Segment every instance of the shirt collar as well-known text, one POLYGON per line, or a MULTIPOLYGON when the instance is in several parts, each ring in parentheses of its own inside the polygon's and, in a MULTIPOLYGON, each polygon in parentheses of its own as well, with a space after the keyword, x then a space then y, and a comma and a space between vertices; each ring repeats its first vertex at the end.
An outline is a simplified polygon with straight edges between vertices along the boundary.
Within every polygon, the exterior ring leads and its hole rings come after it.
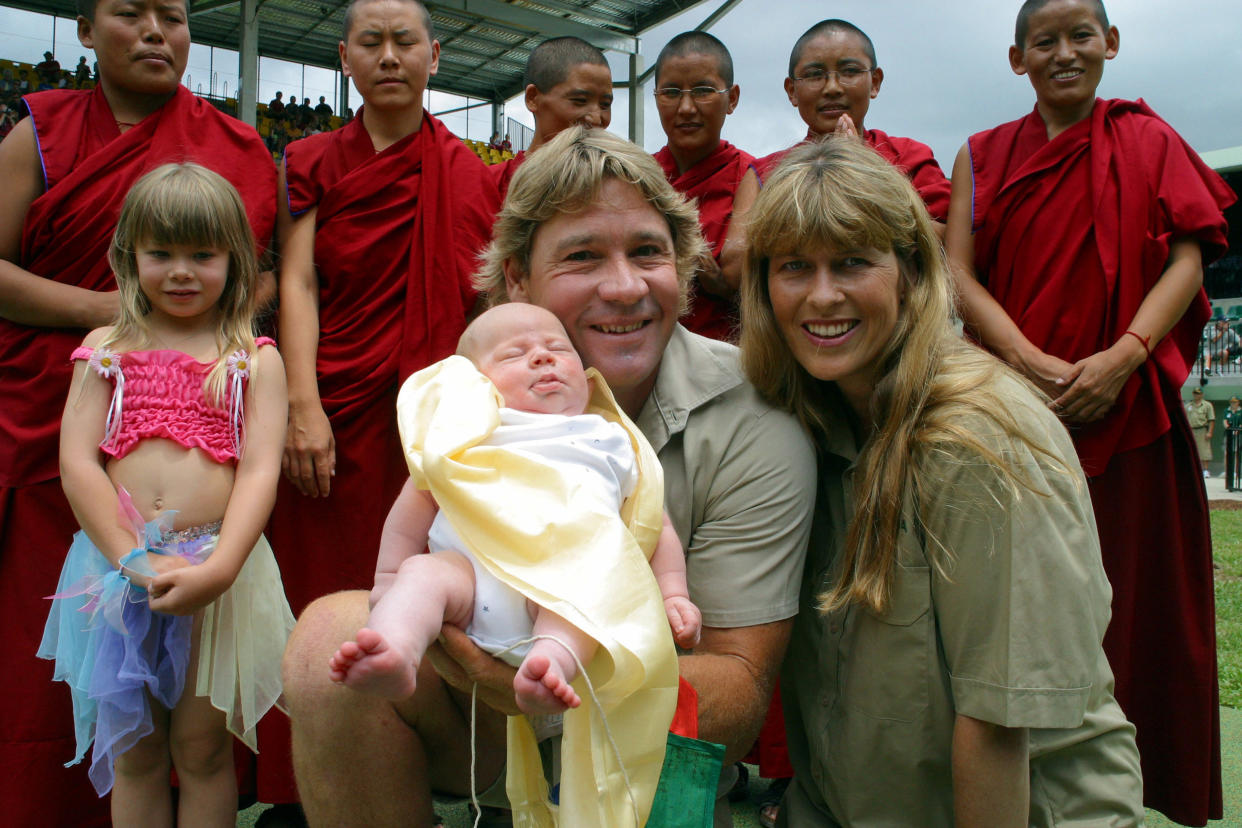
POLYGON ((673 436, 686 428, 691 412, 744 382, 738 359, 737 347, 693 334, 677 323, 662 357, 656 382, 637 419, 637 424, 657 452, 673 436))

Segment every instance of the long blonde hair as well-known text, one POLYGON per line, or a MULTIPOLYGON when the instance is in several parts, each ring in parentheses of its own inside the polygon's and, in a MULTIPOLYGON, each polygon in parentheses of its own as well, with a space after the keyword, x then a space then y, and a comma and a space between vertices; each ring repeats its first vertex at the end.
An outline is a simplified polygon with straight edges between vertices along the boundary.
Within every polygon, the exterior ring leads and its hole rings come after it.
POLYGON ((542 224, 558 215, 577 213, 592 205, 605 181, 616 179, 633 185, 667 222, 673 243, 680 291, 680 313, 687 309, 690 280, 711 255, 701 234, 696 207, 670 185, 655 159, 636 145, 606 131, 575 126, 565 130, 529 156, 514 175, 503 206, 493 226, 493 240, 482 255, 482 263, 473 280, 476 289, 487 296, 490 306, 508 301, 504 269, 506 261, 528 276, 535 232, 542 224))
MULTIPOLYGON (((152 307, 140 287, 135 250, 141 243, 203 245, 225 249, 229 256, 229 274, 218 304, 220 312, 216 338, 219 356, 204 383, 207 398, 221 406, 225 393, 228 356, 240 349, 254 356, 255 295, 258 273, 254 237, 238 190, 220 175, 195 163, 169 163, 148 172, 136 182, 125 198, 108 256, 119 289, 120 315, 113 329, 97 347, 119 346, 124 349, 138 349, 151 345, 147 319, 152 307)), ((251 359, 252 381, 257 364, 251 359)))
POLYGON ((839 577, 820 597, 821 610, 830 611, 854 602, 881 612, 888 606, 896 564, 903 505, 912 498, 932 564, 943 572, 952 554, 928 530, 920 505, 930 484, 925 466, 934 455, 973 456, 998 469, 1000 481, 1016 493, 1020 486, 1034 491, 1034 484, 970 428, 970 415, 980 415, 998 424, 1003 433, 1064 467, 1049 449, 1033 441, 1015 421, 995 389, 999 376, 1018 376, 993 357, 963 340, 953 326, 954 293, 948 264, 924 204, 905 176, 857 139, 835 138, 793 150, 769 178, 749 214, 748 247, 742 286, 742 364, 751 382, 767 400, 792 412, 820 440, 828 433, 827 407, 841 404, 834 383, 815 379, 796 361, 775 318, 768 290, 769 261, 775 256, 795 251, 864 248, 893 252, 899 262, 901 307, 892 337, 880 356, 871 409, 875 430, 862 447, 855 473, 855 512, 850 521, 839 577))

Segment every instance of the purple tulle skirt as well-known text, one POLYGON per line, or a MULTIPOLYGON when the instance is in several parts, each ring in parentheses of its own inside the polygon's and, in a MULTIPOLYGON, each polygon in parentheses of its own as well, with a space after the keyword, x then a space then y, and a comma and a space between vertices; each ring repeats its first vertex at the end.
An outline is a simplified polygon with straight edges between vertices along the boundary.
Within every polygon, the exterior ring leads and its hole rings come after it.
MULTIPOLYGON (((112 788, 114 760, 153 730, 151 700, 168 710, 176 705, 184 691, 189 659, 193 618, 151 612, 145 590, 134 586, 121 570, 114 569, 83 531, 76 533, 63 568, 38 655, 55 661, 54 677, 70 686, 74 712, 77 754, 69 764, 80 762, 94 741, 89 777, 101 796, 112 788)), ((152 576, 145 553, 177 554, 199 564, 214 546, 216 534, 170 533, 164 520, 146 524, 147 548, 136 549, 121 561, 125 569, 152 576)))

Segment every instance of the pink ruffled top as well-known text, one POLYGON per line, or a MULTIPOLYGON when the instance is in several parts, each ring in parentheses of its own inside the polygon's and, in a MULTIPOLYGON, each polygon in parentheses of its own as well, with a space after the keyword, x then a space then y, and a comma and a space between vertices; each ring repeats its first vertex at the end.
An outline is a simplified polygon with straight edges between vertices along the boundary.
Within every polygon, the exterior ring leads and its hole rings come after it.
MULTIPOLYGON (((240 349, 228 358, 228 379, 223 406, 214 405, 205 395, 204 382, 214 364, 200 362, 179 351, 167 350, 116 352, 79 346, 72 354, 71 360, 87 359, 91 368, 115 384, 101 450, 112 457, 123 458, 141 440, 149 438, 170 439, 187 448, 199 448, 217 463, 236 462, 239 456, 244 418, 243 407, 244 392, 250 369, 248 354, 240 349)), ((275 344, 271 338, 256 338, 256 347, 275 344)))

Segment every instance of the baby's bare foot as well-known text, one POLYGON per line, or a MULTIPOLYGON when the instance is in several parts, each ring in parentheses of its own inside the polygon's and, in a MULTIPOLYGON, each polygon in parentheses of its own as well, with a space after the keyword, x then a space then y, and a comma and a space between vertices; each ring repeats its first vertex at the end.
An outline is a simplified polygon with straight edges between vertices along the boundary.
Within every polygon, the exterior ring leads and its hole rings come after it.
POLYGON ((519 666, 514 685, 517 705, 524 713, 536 715, 558 713, 581 704, 580 698, 569 683, 578 672, 568 651, 553 642, 539 641, 519 666), (546 648, 539 645, 552 645, 546 648))
POLYGON ((331 679, 361 692, 393 700, 405 699, 412 695, 416 686, 417 661, 401 652, 396 642, 390 640, 377 631, 365 627, 359 630, 354 641, 345 641, 329 660, 331 679))

